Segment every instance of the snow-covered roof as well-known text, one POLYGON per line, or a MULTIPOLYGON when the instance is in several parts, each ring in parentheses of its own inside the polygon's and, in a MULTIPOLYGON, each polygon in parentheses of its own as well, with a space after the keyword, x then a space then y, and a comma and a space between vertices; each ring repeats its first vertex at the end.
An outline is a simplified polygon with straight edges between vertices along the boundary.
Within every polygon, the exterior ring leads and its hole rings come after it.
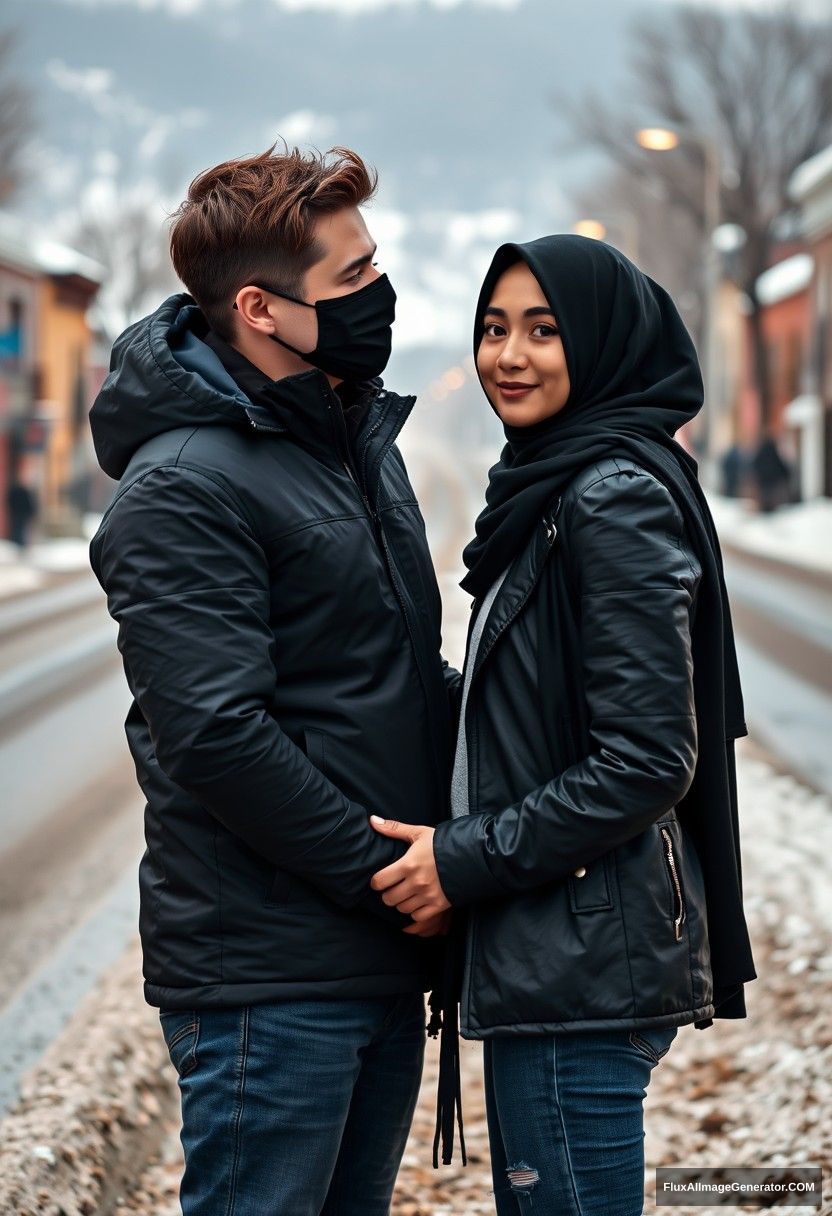
POLYGON ((756 280, 756 292, 759 302, 764 305, 771 305, 787 298, 805 289, 810 283, 814 268, 814 260, 811 254, 798 252, 765 270, 756 280))
POLYGON ((19 217, 9 212, 0 211, 0 260, 13 265, 24 271, 52 275, 79 275, 92 282, 101 283, 105 277, 105 268, 98 262, 64 244, 54 241, 19 217))
POLYGON ((831 144, 798 166, 791 175, 788 186, 789 194, 794 201, 801 201, 810 193, 819 186, 832 179, 832 144, 831 144))

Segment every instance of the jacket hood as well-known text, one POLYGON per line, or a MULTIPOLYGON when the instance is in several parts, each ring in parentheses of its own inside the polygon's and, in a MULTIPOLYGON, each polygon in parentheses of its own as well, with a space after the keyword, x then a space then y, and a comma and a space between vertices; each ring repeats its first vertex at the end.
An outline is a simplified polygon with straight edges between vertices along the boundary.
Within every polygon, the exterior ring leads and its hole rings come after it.
POLYGON ((158 434, 182 426, 219 425, 247 425, 246 408, 252 404, 202 338, 208 331, 207 321, 191 296, 183 292, 168 297, 153 313, 129 326, 114 343, 108 374, 90 410, 89 417, 96 455, 101 468, 113 479, 121 478, 135 450, 158 434))

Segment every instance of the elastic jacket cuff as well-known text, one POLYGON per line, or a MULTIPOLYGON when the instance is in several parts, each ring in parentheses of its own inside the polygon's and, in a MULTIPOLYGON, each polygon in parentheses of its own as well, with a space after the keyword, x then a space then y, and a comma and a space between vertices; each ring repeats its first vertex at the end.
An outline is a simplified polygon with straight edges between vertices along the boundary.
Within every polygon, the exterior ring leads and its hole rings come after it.
POLYGON ((433 836, 433 851, 441 887, 452 906, 459 906, 507 894, 505 889, 489 868, 486 859, 484 824, 489 815, 462 815, 454 819, 444 820, 437 824, 433 836))

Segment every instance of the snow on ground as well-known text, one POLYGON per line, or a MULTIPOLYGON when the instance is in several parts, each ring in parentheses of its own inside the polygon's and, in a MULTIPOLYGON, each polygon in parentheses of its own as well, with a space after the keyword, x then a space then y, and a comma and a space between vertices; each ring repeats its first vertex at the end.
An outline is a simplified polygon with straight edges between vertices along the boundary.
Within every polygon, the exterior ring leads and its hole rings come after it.
POLYGON ((832 575, 832 499, 825 498, 783 506, 771 513, 758 513, 748 500, 731 499, 709 494, 708 499, 721 540, 786 563, 812 567, 832 575))
POLYGON ((9 552, 16 547, 0 541, 0 600, 9 597, 39 590, 47 584, 47 580, 43 572, 26 562, 17 560, 16 556, 9 552))
POLYGON ((61 538, 34 542, 21 554, 16 546, 6 541, 0 541, 0 600, 17 595, 47 588, 55 581, 55 576, 89 571, 88 540, 81 538, 61 538))
POLYGON ((0 540, 0 603, 5 598, 46 588, 59 576, 85 572, 89 572, 89 541, 101 517, 92 515, 84 518, 84 536, 36 539, 23 551, 7 540, 0 540))

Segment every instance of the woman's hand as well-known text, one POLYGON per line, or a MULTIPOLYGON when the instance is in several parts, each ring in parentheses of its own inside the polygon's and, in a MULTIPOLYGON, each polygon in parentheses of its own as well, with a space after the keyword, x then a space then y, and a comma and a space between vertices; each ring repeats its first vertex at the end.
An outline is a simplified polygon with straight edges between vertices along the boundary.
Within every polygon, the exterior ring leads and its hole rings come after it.
POLYGON ((452 914, 452 909, 447 909, 428 920, 406 927, 401 931, 408 934, 425 938, 440 935, 447 935, 450 931, 452 914))
POLYGON ((374 829, 384 835, 409 842, 410 847, 403 857, 373 875, 369 886, 382 893, 383 902, 412 917, 416 925, 402 930, 407 933, 418 930, 452 907, 441 889, 432 846, 434 830, 431 826, 405 824, 371 815, 370 822, 374 829))

